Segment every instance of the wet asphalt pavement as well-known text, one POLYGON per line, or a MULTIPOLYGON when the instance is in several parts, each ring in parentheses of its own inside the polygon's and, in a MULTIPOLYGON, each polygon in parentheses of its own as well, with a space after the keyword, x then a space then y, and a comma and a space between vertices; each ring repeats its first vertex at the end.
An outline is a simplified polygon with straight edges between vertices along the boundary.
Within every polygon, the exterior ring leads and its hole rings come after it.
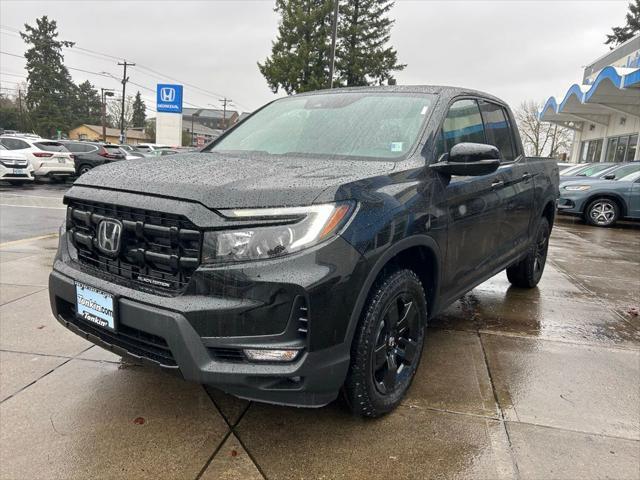
POLYGON ((527 479, 556 478, 640 478, 640 289, 640 227, 629 223, 613 229, 593 228, 563 217, 554 228, 546 271, 538 289, 528 290, 512 288, 503 273, 476 288, 431 323, 420 367, 404 404, 390 415, 373 421, 351 417, 340 401, 322 409, 308 410, 249 403, 147 368, 130 364, 68 332, 54 320, 48 306, 47 279, 56 246, 56 237, 14 241, 18 238, 37 237, 56 231, 62 217, 56 218, 62 187, 36 187, 29 193, 1 188, 2 243, 0 254, 0 478, 163 478, 243 479, 334 478, 504 478, 527 479), (29 220, 11 210, 30 211, 38 223, 29 227, 29 220), (14 219, 23 221, 18 231, 12 227, 14 219))

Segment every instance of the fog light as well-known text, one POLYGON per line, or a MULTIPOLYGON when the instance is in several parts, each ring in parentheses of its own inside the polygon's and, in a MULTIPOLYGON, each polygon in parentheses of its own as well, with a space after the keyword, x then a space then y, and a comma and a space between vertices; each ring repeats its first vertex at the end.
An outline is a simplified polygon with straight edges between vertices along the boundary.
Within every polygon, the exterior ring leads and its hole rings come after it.
POLYGON ((244 349, 244 352, 247 358, 252 361, 261 361, 284 362, 288 362, 294 360, 299 354, 300 350, 294 349, 244 349))

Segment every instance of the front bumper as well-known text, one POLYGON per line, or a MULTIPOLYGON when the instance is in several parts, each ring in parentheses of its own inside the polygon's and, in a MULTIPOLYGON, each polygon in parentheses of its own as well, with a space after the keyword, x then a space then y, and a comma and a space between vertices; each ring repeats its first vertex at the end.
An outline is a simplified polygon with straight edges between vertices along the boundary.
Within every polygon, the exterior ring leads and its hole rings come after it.
POLYGON ((258 401, 299 406, 320 407, 335 399, 347 373, 350 359, 350 343, 346 337, 347 325, 362 280, 355 273, 362 257, 341 237, 321 247, 280 259, 234 267, 200 268, 191 280, 198 288, 173 297, 159 295, 107 280, 99 275, 85 270, 70 257, 65 234, 49 280, 50 299, 53 313, 61 324, 92 342, 117 354, 134 358, 179 374, 188 380, 213 385, 233 395, 258 401), (75 280, 114 294, 118 321, 117 334, 88 323, 75 315, 75 280), (242 348, 298 348, 302 351, 294 361, 287 363, 254 363, 242 358, 242 348), (301 301, 306 305, 308 330, 303 336, 300 332, 298 308, 301 301), (219 284, 229 282, 226 297, 219 284), (243 280, 242 288, 238 288, 239 274, 243 280))
POLYGON ((584 206, 586 196, 581 192, 568 192, 564 191, 566 192, 561 192, 561 196, 559 198, 557 202, 557 209, 559 213, 564 213, 569 214, 578 215, 582 214, 584 206))

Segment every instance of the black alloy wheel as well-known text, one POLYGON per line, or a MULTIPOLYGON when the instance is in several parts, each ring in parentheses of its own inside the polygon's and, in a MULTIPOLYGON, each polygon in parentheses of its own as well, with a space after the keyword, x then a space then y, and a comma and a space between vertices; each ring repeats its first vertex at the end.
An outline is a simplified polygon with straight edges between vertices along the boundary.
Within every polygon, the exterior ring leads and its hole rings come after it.
POLYGON ((415 362, 422 333, 416 302, 412 295, 408 292, 402 292, 393 298, 379 322, 376 335, 377 339, 372 354, 371 368, 376 387, 381 394, 386 395, 392 393, 406 382, 415 362))
POLYGON ((355 332, 351 353, 351 362, 344 389, 345 398, 354 414, 369 417, 377 417, 389 412, 399 405, 409 387, 418 367, 424 343, 427 319, 427 304, 423 286, 413 270, 403 269, 382 276, 372 287, 359 324, 355 332))

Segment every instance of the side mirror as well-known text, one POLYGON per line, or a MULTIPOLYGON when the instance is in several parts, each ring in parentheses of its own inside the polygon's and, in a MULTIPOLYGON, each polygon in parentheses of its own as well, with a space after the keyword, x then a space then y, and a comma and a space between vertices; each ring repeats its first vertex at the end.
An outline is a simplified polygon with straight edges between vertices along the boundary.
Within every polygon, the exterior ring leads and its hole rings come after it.
POLYGON ((615 180, 616 176, 615 174, 611 173, 610 174, 606 174, 603 178, 603 179, 610 180, 615 180))
POLYGON ((489 174, 497 170, 501 163, 500 160, 501 156, 499 150, 494 146, 476 143, 460 143, 453 146, 448 154, 443 155, 437 163, 430 165, 430 167, 443 174, 449 175, 470 176, 479 176, 489 174))

